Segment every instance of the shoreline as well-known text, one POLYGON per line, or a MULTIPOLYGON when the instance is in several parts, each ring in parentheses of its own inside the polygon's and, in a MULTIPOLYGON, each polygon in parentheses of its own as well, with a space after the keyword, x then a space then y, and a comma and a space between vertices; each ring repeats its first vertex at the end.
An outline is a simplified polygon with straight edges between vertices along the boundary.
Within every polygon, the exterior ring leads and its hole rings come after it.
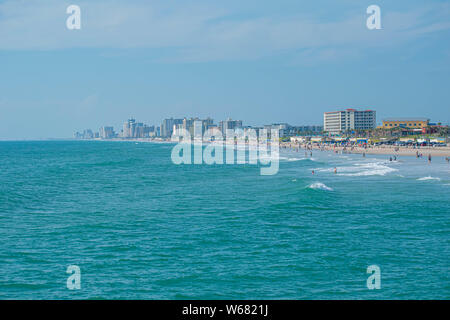
MULTIPOLYGON (((427 147, 413 148, 401 146, 370 146, 366 148, 358 147, 344 147, 340 146, 336 147, 332 146, 324 145, 323 146, 314 144, 313 145, 299 144, 288 142, 280 142, 279 149, 299 149, 299 152, 311 148, 312 150, 337 152, 347 154, 362 154, 364 153, 368 155, 384 155, 391 156, 389 155, 401 156, 411 156, 416 157, 416 151, 424 157, 431 155, 431 157, 450 157, 450 146, 440 147, 427 147)), ((130 139, 125 141, 160 143, 168 143, 175 144, 177 143, 169 140, 152 140, 130 139)), ((256 146, 257 145, 262 145, 251 143, 246 145, 256 146)), ((203 141, 203 144, 209 144, 212 142, 203 141)), ((114 141, 120 141, 119 139, 114 141)), ((225 141, 223 145, 226 145, 225 141)))
POLYGON ((352 154, 353 153, 361 154, 365 152, 367 154, 393 155, 402 156, 410 156, 417 157, 417 151, 420 155, 421 153, 423 157, 430 155, 433 157, 450 157, 450 149, 438 149, 434 148, 426 149, 416 149, 400 148, 396 151, 393 147, 392 149, 388 148, 370 149, 358 148, 357 150, 353 150, 352 154))
MULTIPOLYGON (((341 154, 358 154, 375 155, 398 156, 408 156, 417 157, 417 153, 423 157, 428 157, 429 154, 432 157, 450 157, 450 147, 431 147, 411 148, 399 146, 377 146, 375 147, 371 146, 366 148, 360 147, 346 147, 338 146, 340 147, 322 146, 313 145, 309 147, 313 150, 322 150, 334 152, 337 152, 341 154)), ((303 149, 308 146, 303 145, 303 149)))
MULTIPOLYGON (((342 154, 359 154, 376 155, 399 156, 410 156, 417 157, 416 153, 422 154, 423 157, 428 157, 429 154, 432 157, 450 157, 450 146, 436 147, 425 147, 415 148, 400 146, 369 146, 366 148, 355 146, 346 147, 342 146, 337 146, 310 144, 300 144, 289 142, 280 142, 279 149, 287 149, 294 150, 298 149, 299 152, 315 150, 316 151, 327 151, 342 154)), ((133 139, 68 139, 64 141, 94 141, 117 142, 134 142, 162 144, 174 144, 178 143, 170 140, 158 140, 142 138, 137 138, 133 139)), ((205 145, 212 142, 203 141, 205 145)), ((36 141, 50 141, 48 140, 33 140, 36 141)), ((254 146, 259 144, 249 144, 245 144, 254 146)))

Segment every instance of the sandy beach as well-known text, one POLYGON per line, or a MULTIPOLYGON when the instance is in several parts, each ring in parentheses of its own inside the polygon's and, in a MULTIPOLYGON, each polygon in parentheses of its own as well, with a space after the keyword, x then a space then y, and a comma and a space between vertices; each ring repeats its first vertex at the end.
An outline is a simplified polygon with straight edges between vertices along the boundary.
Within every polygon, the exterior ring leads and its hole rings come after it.
POLYGON ((298 148, 304 150, 308 148, 312 148, 314 150, 323 150, 332 151, 340 153, 359 154, 373 154, 388 155, 411 156, 416 156, 417 153, 422 154, 423 157, 426 157, 431 154, 432 157, 450 157, 450 146, 440 147, 422 147, 418 148, 399 146, 368 146, 367 148, 359 147, 344 147, 340 146, 338 147, 322 145, 315 145, 317 144, 307 145, 303 144, 299 145, 291 143, 282 143, 280 147, 294 148, 298 148))
POLYGON ((425 157, 431 154, 432 157, 446 157, 450 156, 450 147, 421 147, 420 149, 416 149, 404 147, 391 147, 385 146, 387 147, 356 148, 352 150, 346 150, 352 153, 356 153, 377 154, 391 155, 412 156, 416 156, 417 152, 425 157))

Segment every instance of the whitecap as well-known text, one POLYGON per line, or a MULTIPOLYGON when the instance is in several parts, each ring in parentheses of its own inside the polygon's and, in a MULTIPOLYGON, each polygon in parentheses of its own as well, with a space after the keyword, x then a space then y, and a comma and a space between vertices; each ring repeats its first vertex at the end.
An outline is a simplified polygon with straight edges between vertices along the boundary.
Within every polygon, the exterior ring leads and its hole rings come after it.
POLYGON ((351 167, 345 167, 337 168, 338 175, 345 176, 367 176, 378 175, 383 176, 389 173, 394 172, 399 170, 386 166, 384 162, 372 162, 370 163, 356 163, 351 167))
POLYGON ((287 161, 298 161, 305 160, 305 158, 288 158, 287 161))
POLYGON ((440 181, 441 179, 437 177, 425 176, 427 177, 418 178, 417 181, 422 181, 435 180, 440 181))
POLYGON ((316 182, 311 184, 307 187, 310 189, 322 190, 329 191, 333 191, 333 189, 320 182, 316 182))

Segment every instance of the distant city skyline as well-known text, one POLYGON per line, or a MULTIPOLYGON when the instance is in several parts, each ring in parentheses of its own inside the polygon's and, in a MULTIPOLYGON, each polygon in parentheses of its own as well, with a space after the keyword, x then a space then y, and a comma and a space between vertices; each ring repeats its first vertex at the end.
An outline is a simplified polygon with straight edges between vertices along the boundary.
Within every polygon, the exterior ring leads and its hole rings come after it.
POLYGON ((0 0, 0 140, 21 139, 70 138, 77 129, 89 128, 96 130, 103 126, 122 127, 124 119, 132 117, 151 125, 159 125, 164 118, 200 117, 223 120, 229 118, 238 119, 251 126, 284 122, 294 125, 322 125, 324 112, 352 108, 377 110, 377 125, 384 118, 424 117, 449 125, 450 39, 450 3, 441 0, 359 1, 341 1, 321 0, 307 3, 293 0, 212 2, 204 0, 184 1, 132 1, 78 0, 73 3, 81 7, 81 30, 66 29, 66 7, 73 2, 54 0, 38 0, 33 2, 0 0), (382 30, 368 30, 366 26, 366 7, 375 3, 381 8, 382 30))
POLYGON ((200 127, 203 135, 207 130, 218 129, 225 136, 228 130, 243 129, 243 130, 254 129, 257 133, 261 129, 266 129, 270 132, 271 129, 278 130, 280 137, 291 136, 300 133, 322 133, 323 129, 323 125, 292 125, 286 122, 265 124, 254 126, 247 125, 241 120, 233 119, 229 118, 216 121, 210 117, 203 119, 196 117, 185 117, 181 118, 169 118, 163 119, 159 126, 156 124, 149 124, 133 118, 130 118, 123 122, 122 126, 117 127, 111 126, 101 126, 98 131, 88 128, 74 131, 73 138, 78 139, 106 139, 121 138, 125 139, 132 138, 157 138, 170 139, 175 130, 183 129, 187 131, 192 135, 194 134, 194 129, 196 121, 200 127))

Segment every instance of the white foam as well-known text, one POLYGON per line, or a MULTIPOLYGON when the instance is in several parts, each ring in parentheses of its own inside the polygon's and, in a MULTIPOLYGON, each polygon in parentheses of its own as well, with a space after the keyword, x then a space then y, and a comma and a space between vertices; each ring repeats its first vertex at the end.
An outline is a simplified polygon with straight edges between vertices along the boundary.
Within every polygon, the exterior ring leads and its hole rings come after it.
MULTIPOLYGON (((296 161, 308 160, 308 158, 301 157, 297 157, 293 156, 295 157, 288 156, 284 155, 286 156, 279 155, 278 159, 281 161, 287 161, 291 162, 296 161)), ((260 157, 263 157, 261 154, 260 157)))
POLYGON ((355 163, 354 166, 348 167, 341 167, 337 168, 338 175, 347 176, 369 176, 378 175, 383 176, 389 173, 394 172, 399 170, 387 166, 384 162, 372 162, 368 163, 355 163))
POLYGON ((421 181, 435 180, 440 181, 441 179, 437 177, 426 176, 426 177, 419 178, 416 180, 421 181))
POLYGON ((320 182, 315 182, 308 186, 309 189, 323 190, 328 191, 333 191, 333 189, 320 182))

